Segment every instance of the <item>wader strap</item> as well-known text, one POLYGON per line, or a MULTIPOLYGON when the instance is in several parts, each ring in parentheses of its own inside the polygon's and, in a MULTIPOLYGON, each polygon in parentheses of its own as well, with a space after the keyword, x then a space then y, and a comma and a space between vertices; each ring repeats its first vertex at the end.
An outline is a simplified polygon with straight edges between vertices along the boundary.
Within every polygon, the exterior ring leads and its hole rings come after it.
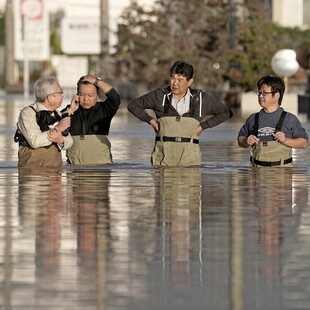
MULTIPOLYGON (((257 160, 251 156, 250 159, 251 162, 257 165, 263 166, 266 167, 278 166, 281 165, 281 161, 270 162, 266 161, 261 161, 257 160)), ((291 163, 293 160, 294 159, 290 158, 283 161, 284 166, 286 164, 287 164, 291 163)))
POLYGON ((199 144, 199 140, 198 139, 194 139, 182 137, 169 137, 165 136, 161 137, 160 136, 156 136, 156 141, 171 142, 191 142, 195 144, 199 144))
MULTIPOLYGON (((259 123, 259 112, 255 114, 255 116, 253 128, 251 134, 256 136, 258 135, 259 123)), ((288 112, 284 111, 281 114, 281 115, 275 129, 274 133, 275 133, 281 130, 283 123, 287 113, 288 112)))
POLYGON ((255 114, 255 116, 253 128, 251 134, 255 136, 259 135, 258 134, 259 124, 259 112, 255 114))
POLYGON ((274 134, 275 133, 279 131, 281 131, 282 126, 286 115, 288 113, 285 111, 283 111, 278 122, 276 126, 274 134))

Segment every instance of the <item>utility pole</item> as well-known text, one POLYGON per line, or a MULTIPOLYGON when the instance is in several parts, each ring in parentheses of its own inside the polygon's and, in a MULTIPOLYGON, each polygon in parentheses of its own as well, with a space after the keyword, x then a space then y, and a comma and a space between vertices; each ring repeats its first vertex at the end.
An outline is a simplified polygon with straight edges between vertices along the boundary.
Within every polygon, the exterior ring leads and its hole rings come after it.
POLYGON ((108 78, 109 66, 109 4, 109 0, 100 0, 100 70, 100 74, 102 78, 106 79, 108 78))
POLYGON ((15 84, 15 79, 14 68, 15 64, 14 59, 14 25, 13 4, 13 0, 7 0, 6 2, 5 15, 5 87, 6 91, 10 91, 10 87, 14 86, 15 84))

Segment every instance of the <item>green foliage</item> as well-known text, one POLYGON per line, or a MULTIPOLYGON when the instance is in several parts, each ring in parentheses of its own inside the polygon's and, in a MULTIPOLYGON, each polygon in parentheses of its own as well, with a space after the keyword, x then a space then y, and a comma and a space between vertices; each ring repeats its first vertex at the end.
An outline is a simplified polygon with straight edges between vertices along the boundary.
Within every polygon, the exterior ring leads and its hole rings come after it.
POLYGON ((195 71, 195 87, 222 89, 226 80, 230 85, 240 88, 246 91, 255 89, 257 79, 265 74, 273 74, 270 61, 277 50, 284 48, 296 49, 301 42, 309 41, 310 30, 302 30, 298 28, 284 28, 270 21, 266 15, 265 8, 253 1, 246 1, 242 4, 235 4, 237 8, 232 6, 233 2, 225 0, 173 0, 169 1, 158 0, 152 11, 147 11, 141 6, 134 2, 124 13, 118 31, 118 42, 115 55, 117 77, 126 82, 144 82, 150 87, 158 86, 167 83, 168 71, 173 62, 177 60, 184 60, 194 65, 195 71))
POLYGON ((234 84, 236 84, 246 91, 255 89, 256 82, 259 77, 266 74, 272 74, 271 63, 272 56, 281 47, 281 43, 278 37, 277 27, 267 19, 257 7, 250 8, 248 16, 244 21, 239 23, 238 34, 238 47, 233 49, 228 50, 230 65, 226 77, 234 84))
POLYGON ((218 1, 214 2, 198 0, 187 1, 175 0, 168 3, 165 1, 157 1, 154 10, 147 11, 136 3, 132 4, 124 13, 118 32, 118 43, 116 47, 117 75, 125 81, 145 82, 150 86, 157 86, 167 82, 169 67, 177 60, 187 61, 194 65, 195 71, 195 86, 199 83, 205 87, 221 88, 223 81, 223 75, 222 68, 225 68, 225 60, 222 52, 227 46, 227 25, 225 16, 227 16, 226 1, 218 1))

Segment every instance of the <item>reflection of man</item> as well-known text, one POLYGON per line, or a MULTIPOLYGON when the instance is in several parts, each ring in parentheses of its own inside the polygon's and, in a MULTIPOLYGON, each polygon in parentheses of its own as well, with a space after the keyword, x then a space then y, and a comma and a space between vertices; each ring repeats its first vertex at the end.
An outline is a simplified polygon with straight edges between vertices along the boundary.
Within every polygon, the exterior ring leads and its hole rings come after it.
POLYGON ((171 259, 170 264, 172 286, 175 291, 188 290, 190 285, 191 263, 190 254, 193 246, 191 237, 194 223, 198 223, 199 213, 199 209, 201 205, 201 173, 200 168, 190 168, 182 169, 177 168, 173 169, 160 169, 155 172, 155 176, 157 195, 159 199, 159 212, 163 212, 163 216, 166 222, 161 224, 169 226, 169 237, 171 241, 168 255, 171 259))
POLYGON ((70 130, 74 143, 72 148, 67 150, 67 156, 69 164, 88 165, 93 165, 108 164, 112 163, 111 145, 108 137, 111 122, 117 111, 120 105, 120 97, 114 88, 102 80, 91 75, 81 76, 77 84, 77 94, 73 98, 77 103, 75 107, 67 107, 67 111, 72 118, 72 122, 70 130), (107 98, 105 101, 98 101, 99 93, 99 89, 103 91, 107 98))
POLYGON ((32 236, 32 230, 30 233, 28 229, 34 230, 35 234, 36 289, 42 293, 42 284, 48 277, 48 282, 52 279, 61 282, 61 279, 59 271, 61 266, 60 261, 61 239, 61 218, 62 206, 64 202, 64 197, 63 188, 61 182, 61 171, 47 168, 39 171, 35 168, 26 168, 19 171, 18 204, 20 219, 23 226, 25 236, 32 236))
MULTIPOLYGON (((81 264, 91 267, 98 266, 96 262, 100 254, 104 258, 106 247, 108 243, 108 237, 110 233, 110 218, 109 214, 110 200, 109 194, 110 176, 111 170, 97 170, 99 171, 82 170, 76 171, 68 172, 68 181, 74 185, 72 188, 72 193, 69 195, 72 200, 68 204, 72 206, 71 214, 78 233, 77 244, 81 264)), ((101 264, 105 264, 104 260, 101 264)))
POLYGON ((34 91, 36 98, 36 102, 26 107, 21 112, 17 124, 17 130, 14 138, 15 142, 19 142, 18 159, 18 167, 60 167, 62 163, 61 149, 67 149, 72 146, 72 137, 64 131, 70 126, 71 119, 68 117, 61 119, 61 115, 55 110, 61 106, 63 98, 63 92, 56 78, 52 77, 40 78, 35 82, 34 91))
POLYGON ((293 165, 292 160, 292 148, 306 148, 308 145, 308 137, 305 130, 296 116, 285 111, 280 107, 285 89, 285 83, 280 77, 274 76, 264 76, 257 82, 258 94, 258 102, 262 108, 260 112, 250 115, 240 130, 237 138, 239 146, 245 148, 251 146, 251 160, 252 166, 259 167, 283 166, 288 167, 293 165))
POLYGON ((231 117, 232 113, 227 106, 211 97, 209 94, 200 90, 189 88, 193 81, 194 70, 192 65, 178 61, 170 68, 170 83, 169 87, 158 89, 151 92, 135 100, 128 105, 128 110, 139 119, 151 125, 154 129, 156 133, 156 143, 152 155, 152 165, 176 166, 197 165, 201 165, 201 153, 199 145, 199 136, 203 130, 218 125, 231 117), (156 113, 157 121, 144 110, 149 109, 156 113))

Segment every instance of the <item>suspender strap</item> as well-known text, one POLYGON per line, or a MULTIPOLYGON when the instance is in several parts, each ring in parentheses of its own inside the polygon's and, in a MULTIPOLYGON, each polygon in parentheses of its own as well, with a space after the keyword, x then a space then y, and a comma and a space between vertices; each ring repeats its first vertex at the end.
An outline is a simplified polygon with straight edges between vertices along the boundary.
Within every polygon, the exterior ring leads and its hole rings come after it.
POLYGON ((275 129, 275 133, 279 131, 281 131, 282 126, 286 115, 288 113, 285 111, 283 111, 277 124, 275 129))
POLYGON ((255 116, 253 128, 251 134, 252 134, 256 136, 258 135, 259 123, 259 112, 255 114, 255 116))
MULTIPOLYGON (((277 124, 276 123, 275 133, 279 131, 281 131, 282 126, 285 118, 287 114, 286 110, 281 113, 281 115, 277 124)), ((254 123, 253 128, 251 134, 257 136, 259 127, 259 112, 255 114, 254 123)))

